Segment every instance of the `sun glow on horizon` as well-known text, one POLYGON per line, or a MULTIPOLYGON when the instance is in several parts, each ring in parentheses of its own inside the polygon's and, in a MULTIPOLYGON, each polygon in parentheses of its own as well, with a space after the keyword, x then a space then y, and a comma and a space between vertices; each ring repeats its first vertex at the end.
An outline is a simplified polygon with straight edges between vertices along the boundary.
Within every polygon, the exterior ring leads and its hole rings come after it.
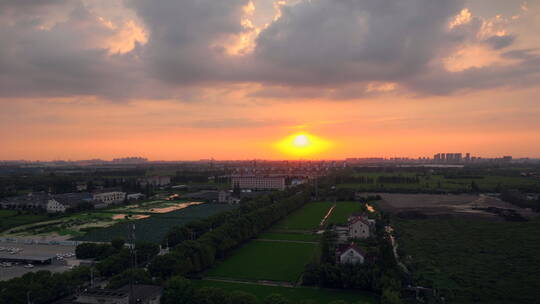
POLYGON ((310 134, 304 133, 297 133, 287 137, 276 144, 276 148, 280 151, 285 154, 294 156, 298 157, 302 157, 311 156, 322 152, 328 149, 331 145, 331 143, 325 140, 310 134))
POLYGON ((308 147, 311 143, 308 137, 304 134, 301 134, 294 137, 293 141, 293 145, 298 148, 308 147))

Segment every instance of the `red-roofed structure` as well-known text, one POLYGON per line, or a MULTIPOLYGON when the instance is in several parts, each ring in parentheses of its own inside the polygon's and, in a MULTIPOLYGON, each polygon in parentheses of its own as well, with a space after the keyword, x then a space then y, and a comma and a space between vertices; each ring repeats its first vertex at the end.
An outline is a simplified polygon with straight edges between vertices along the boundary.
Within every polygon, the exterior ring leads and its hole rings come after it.
POLYGON ((353 238, 363 239, 371 237, 373 235, 375 228, 375 221, 368 219, 366 215, 362 214, 363 215, 349 217, 348 222, 349 233, 349 237, 355 239, 353 238))
POLYGON ((336 263, 341 264, 364 264, 366 257, 366 253, 360 247, 353 243, 350 244, 337 249, 336 250, 336 263))

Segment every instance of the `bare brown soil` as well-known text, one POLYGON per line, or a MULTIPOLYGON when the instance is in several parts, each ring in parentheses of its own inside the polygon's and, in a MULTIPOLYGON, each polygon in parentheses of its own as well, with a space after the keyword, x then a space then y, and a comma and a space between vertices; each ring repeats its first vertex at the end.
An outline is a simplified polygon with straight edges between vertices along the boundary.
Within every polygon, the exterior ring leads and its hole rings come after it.
POLYGON ((412 211, 417 211, 427 215, 458 215, 466 217, 474 216, 493 218, 497 218, 497 215, 481 210, 477 210, 477 208, 486 208, 491 207, 514 210, 523 216, 529 218, 535 216, 535 213, 512 205, 497 198, 484 195, 472 195, 468 194, 454 195, 415 194, 378 193, 383 199, 378 203, 381 210, 394 213, 412 211))

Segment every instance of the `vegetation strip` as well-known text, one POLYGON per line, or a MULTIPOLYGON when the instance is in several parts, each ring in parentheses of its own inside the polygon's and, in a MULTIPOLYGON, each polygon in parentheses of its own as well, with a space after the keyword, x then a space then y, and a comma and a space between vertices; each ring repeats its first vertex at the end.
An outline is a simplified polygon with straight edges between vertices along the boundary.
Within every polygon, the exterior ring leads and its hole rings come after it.
POLYGON ((257 238, 259 239, 254 239, 254 241, 258 241, 275 242, 290 243, 307 244, 318 244, 318 242, 302 241, 285 240, 267 239, 261 239, 257 238))

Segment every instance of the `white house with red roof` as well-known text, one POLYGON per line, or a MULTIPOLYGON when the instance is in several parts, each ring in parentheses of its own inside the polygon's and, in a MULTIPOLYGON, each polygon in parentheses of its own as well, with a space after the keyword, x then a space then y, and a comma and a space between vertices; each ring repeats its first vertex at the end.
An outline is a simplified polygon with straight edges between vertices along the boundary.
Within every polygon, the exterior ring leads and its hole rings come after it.
POLYGON ((351 216, 348 220, 349 238, 365 239, 370 237, 374 234, 375 230, 375 220, 368 219, 367 215, 359 215, 357 216, 351 216))
POLYGON ((336 262, 339 264, 363 264, 366 259, 366 253, 359 247, 356 244, 352 243, 344 247, 336 249, 336 262))

